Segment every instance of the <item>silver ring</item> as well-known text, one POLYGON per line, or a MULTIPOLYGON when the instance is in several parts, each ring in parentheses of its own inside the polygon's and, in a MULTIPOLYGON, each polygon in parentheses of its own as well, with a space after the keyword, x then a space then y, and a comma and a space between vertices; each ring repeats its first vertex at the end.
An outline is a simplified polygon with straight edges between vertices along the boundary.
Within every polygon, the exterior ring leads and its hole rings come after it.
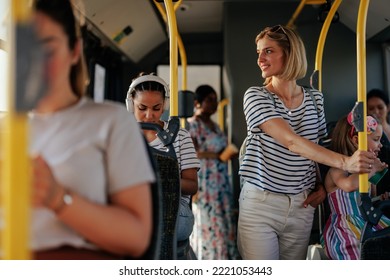
POLYGON ((373 168, 372 167, 372 164, 369 164, 369 169, 373 168))

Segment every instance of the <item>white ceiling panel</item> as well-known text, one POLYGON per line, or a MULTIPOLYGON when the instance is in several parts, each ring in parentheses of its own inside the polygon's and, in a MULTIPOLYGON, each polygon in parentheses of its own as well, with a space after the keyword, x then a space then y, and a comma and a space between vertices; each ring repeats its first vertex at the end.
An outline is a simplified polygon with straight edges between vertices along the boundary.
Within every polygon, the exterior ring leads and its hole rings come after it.
MULTIPOLYGON (((371 0, 369 3, 369 8, 367 13, 366 34, 366 40, 374 36, 381 31, 389 26, 390 26, 390 2, 387 0, 371 0)), ((357 22, 357 18, 359 9, 360 1, 354 0, 345 0, 341 2, 339 9, 340 21, 347 26, 356 33, 357 22)))
POLYGON ((147 54, 156 47, 167 40, 166 33, 161 22, 152 5, 151 1, 141 0, 88 0, 84 0, 84 4, 85 14, 89 21, 103 32, 107 38, 108 38, 132 60, 137 63, 140 60, 147 54), (129 35, 124 37, 119 43, 114 42, 113 38, 127 26, 131 26, 132 31, 129 35))

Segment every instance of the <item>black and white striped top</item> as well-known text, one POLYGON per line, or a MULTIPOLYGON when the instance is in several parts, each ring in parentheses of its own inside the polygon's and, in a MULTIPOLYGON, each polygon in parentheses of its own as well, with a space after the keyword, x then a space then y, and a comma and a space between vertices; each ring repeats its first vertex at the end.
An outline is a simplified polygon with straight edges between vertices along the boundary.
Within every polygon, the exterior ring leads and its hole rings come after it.
MULTIPOLYGON (((195 168, 199 171, 200 165, 199 159, 197 157, 193 142, 188 131, 182 128, 181 127, 173 143, 174 148, 178 162, 180 172, 187 169, 195 168)), ((166 151, 166 148, 158 137, 148 144, 154 148, 162 151, 166 151)), ((189 202, 190 202, 190 196, 182 195, 182 198, 189 202)), ((166 129, 167 123, 164 123, 165 127, 163 128, 166 129)))
POLYGON ((273 192, 291 194, 297 194, 303 191, 314 187, 316 173, 315 168, 315 163, 290 151, 260 129, 259 126, 269 120, 276 118, 282 118, 287 121, 295 133, 316 143, 327 134, 325 117, 323 103, 323 96, 321 92, 314 90, 312 91, 317 104, 314 103, 310 96, 304 87, 304 99, 301 105, 297 108, 289 110, 275 94, 268 92, 265 87, 251 87, 246 92, 244 96, 244 113, 246 118, 248 135, 246 150, 239 172, 243 179, 265 190, 273 192), (274 101, 270 98, 269 94, 274 95, 274 101))

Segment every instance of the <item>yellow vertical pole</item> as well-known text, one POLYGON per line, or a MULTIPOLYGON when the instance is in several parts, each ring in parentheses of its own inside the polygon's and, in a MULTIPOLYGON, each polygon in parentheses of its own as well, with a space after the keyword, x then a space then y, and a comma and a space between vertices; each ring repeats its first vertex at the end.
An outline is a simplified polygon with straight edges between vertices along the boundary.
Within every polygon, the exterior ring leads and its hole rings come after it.
MULTIPOLYGON (((182 69, 182 90, 187 90, 187 58, 185 48, 182 40, 180 35, 177 30, 177 39, 178 47, 180 58, 182 69)), ((167 15, 164 10, 159 3, 155 0, 154 1, 154 2, 162 17, 166 24, 168 25, 168 22, 167 15)), ((174 10, 175 12, 182 2, 182 0, 180 0, 174 4, 174 10)), ((185 128, 185 120, 183 117, 181 120, 181 127, 185 128)), ((177 23, 176 25, 176 31, 177 29, 177 23)))
MULTIPOLYGON (((367 151, 367 125, 366 121, 367 117, 366 100, 366 25, 367 13, 369 5, 369 0, 361 0, 359 7, 356 32, 357 40, 356 39, 357 47, 357 81, 358 101, 363 103, 363 112, 364 121, 363 132, 358 132, 358 142, 359 150, 367 151)), ((364 173, 359 175, 359 189, 360 193, 368 193, 368 174, 364 173)))
POLYGON ((180 58, 182 69, 182 85, 181 89, 183 90, 187 90, 187 59, 185 50, 183 42, 180 36, 178 36, 178 43, 180 58))
MULTIPOLYGON (((183 90, 187 90, 187 58, 185 48, 181 37, 178 31, 177 32, 178 50, 179 50, 180 60, 182 68, 182 85, 181 89, 183 90)), ((178 0, 174 5, 174 11, 176 11, 180 6, 183 1, 184 0, 178 0)), ((176 23, 176 27, 177 29, 177 25, 176 23)))
POLYGON ((164 0, 165 5, 166 7, 168 23, 169 28, 170 46, 170 89, 171 93, 170 100, 170 117, 178 116, 178 97, 177 99, 178 87, 177 79, 178 73, 178 54, 177 25, 175 13, 173 5, 171 0, 164 0))
POLYGON ((342 1, 343 0, 336 0, 332 5, 330 10, 328 14, 322 27, 318 42, 317 47, 316 53, 315 68, 318 72, 318 90, 322 92, 322 69, 323 51, 328 31, 332 20, 338 8, 342 1))
POLYGON ((5 117, 4 130, 2 134, 3 150, 3 165, 1 178, 2 194, 2 201, 4 217, 4 230, 2 236, 2 241, 3 259, 30 259, 29 242, 29 213, 31 201, 30 198, 30 162, 28 156, 28 144, 27 117, 26 113, 16 111, 15 106, 15 84, 17 80, 15 76, 15 45, 18 43, 15 39, 15 27, 19 24, 27 24, 29 17, 28 0, 11 0, 11 6, 12 28, 10 31, 11 36, 9 52, 8 70, 8 97, 7 112, 5 117))
POLYGON ((225 98, 220 101, 218 105, 218 123, 221 130, 224 131, 225 126, 224 109, 229 103, 229 99, 227 99, 225 98))
MULTIPOLYGON (((187 58, 185 48, 181 37, 179 33, 177 33, 178 47, 182 69, 182 84, 181 89, 183 90, 187 90, 187 58)), ((181 121, 181 127, 184 128, 185 128, 186 121, 185 118, 181 118, 180 123, 181 121)), ((175 11, 180 5, 182 1, 182 0, 177 1, 174 6, 175 11)))
MULTIPOLYGON (((180 36, 178 36, 178 43, 180 58, 182 69, 182 90, 187 90, 187 59, 185 50, 184 45, 180 36)), ((186 121, 185 118, 181 118, 180 123, 181 121, 181 127, 184 128, 185 128, 186 121)))

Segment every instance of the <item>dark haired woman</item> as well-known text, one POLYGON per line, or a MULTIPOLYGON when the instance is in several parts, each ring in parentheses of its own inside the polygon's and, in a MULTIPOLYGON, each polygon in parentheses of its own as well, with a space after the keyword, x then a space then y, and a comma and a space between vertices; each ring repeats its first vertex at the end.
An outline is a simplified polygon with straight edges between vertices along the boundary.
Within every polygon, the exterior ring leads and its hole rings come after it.
MULTIPOLYGON (((367 94, 367 114, 373 115, 377 118, 382 125, 383 129, 383 134, 381 140, 382 147, 379 153, 379 158, 385 162, 389 165, 390 163, 390 125, 388 121, 388 114, 390 109, 389 104, 389 98, 387 94, 383 91, 379 89, 371 89, 367 94)), ((388 193, 390 192, 390 174, 388 171, 383 178, 377 185, 377 195, 388 193)), ((390 217, 390 209, 385 209, 384 212, 386 216, 390 217)))
MULTIPOLYGON (((173 143, 173 145, 177 159, 180 172, 180 181, 181 195, 177 227, 178 259, 194 259, 193 252, 189 244, 189 238, 193 230, 194 216, 190 207, 191 197, 198 191, 197 173, 199 166, 199 161, 196 156, 194 145, 189 134, 185 129, 181 128, 178 133, 173 143)), ((167 129, 168 123, 161 120, 162 115, 169 104, 168 94, 169 89, 164 80, 157 76, 150 74, 141 73, 137 78, 133 79, 128 91, 127 107, 129 111, 133 112, 135 117, 138 122, 145 122, 157 124, 163 129, 167 129)), ((143 132, 150 146, 158 150, 167 150, 160 139, 156 136, 156 131, 144 129, 143 132)))
POLYGON ((194 116, 188 120, 189 126, 189 131, 193 140, 199 158, 201 163, 201 167, 198 173, 199 187, 198 193, 195 197, 193 205, 195 216, 195 227, 191 243, 199 259, 208 260, 214 260, 237 259, 238 255, 235 239, 235 216, 233 212, 233 191, 230 182, 227 163, 219 159, 220 154, 227 146, 227 137, 215 122, 210 117, 216 112, 218 104, 216 92, 210 85, 200 85, 195 92, 195 112, 194 116))

